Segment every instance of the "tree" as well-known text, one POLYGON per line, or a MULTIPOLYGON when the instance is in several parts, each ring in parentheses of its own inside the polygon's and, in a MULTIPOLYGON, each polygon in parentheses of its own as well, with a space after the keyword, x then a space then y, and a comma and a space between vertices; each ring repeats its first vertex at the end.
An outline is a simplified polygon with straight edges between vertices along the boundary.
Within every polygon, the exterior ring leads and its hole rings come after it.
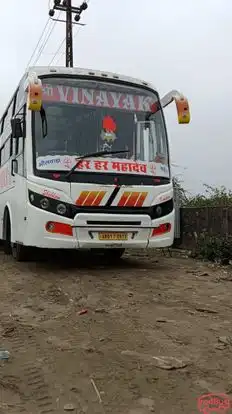
POLYGON ((207 184, 203 184, 205 191, 203 194, 192 195, 187 192, 182 186, 180 181, 176 177, 173 180, 174 187, 178 198, 182 207, 199 207, 197 208, 206 207, 215 207, 226 206, 224 207, 232 206, 232 191, 225 188, 225 186, 215 187, 207 184))
POLYGON ((179 205, 182 206, 186 205, 187 202, 188 204, 188 197, 187 192, 183 187, 180 180, 176 177, 173 177, 174 195, 175 202, 179 205))

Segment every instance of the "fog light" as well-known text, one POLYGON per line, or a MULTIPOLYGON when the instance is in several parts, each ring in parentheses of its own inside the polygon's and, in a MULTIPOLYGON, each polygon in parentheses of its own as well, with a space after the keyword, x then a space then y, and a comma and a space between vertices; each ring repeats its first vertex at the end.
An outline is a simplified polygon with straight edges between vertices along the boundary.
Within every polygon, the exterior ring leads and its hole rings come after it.
POLYGON ((40 200, 40 204, 42 209, 47 209, 49 206, 49 200, 46 198, 44 198, 40 200))
POLYGON ((55 222, 51 222, 51 221, 46 223, 45 227, 48 233, 59 234, 67 236, 73 236, 73 229, 71 225, 65 223, 55 222))
POLYGON ((29 198, 31 202, 33 202, 35 198, 34 195, 35 194, 30 193, 29 198))
POLYGON ((55 228, 55 224, 52 222, 48 222, 46 226, 47 231, 52 232, 53 232, 53 231, 55 228))
POLYGON ((155 210, 156 212, 157 217, 161 217, 162 213, 162 207, 161 206, 157 206, 155 210))
POLYGON ((65 205, 65 204, 60 203, 60 204, 57 205, 56 209, 58 214, 63 215, 65 215, 67 211, 67 209, 65 205))

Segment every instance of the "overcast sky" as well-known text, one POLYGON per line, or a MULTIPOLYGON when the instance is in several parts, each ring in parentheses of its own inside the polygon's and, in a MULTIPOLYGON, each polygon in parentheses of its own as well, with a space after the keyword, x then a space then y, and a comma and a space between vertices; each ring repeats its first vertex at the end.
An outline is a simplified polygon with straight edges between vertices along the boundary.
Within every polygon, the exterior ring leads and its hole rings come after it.
MULTIPOLYGON (((203 182, 232 188, 232 107, 231 103, 232 91, 232 0, 90 0, 88 10, 83 14, 82 21, 88 24, 76 34, 74 49, 76 66, 115 71, 127 75, 138 77, 151 82, 155 85, 161 96, 172 89, 180 89, 189 99, 192 112, 192 121, 190 125, 178 125, 174 103, 165 110, 171 146, 173 162, 186 168, 176 168, 176 172, 182 172, 186 187, 195 192, 201 191, 203 182)), ((48 15, 48 0, 9 0, 1 7, 0 47, 2 58, 0 73, 1 94, 0 111, 2 112, 21 77, 45 25, 48 15)), ((49 65, 65 34, 65 25, 60 23, 55 28, 41 56, 36 65, 49 65)), ((52 64, 65 65, 64 47, 52 64)), ((80 5, 81 1, 73 0, 74 5, 80 5)))

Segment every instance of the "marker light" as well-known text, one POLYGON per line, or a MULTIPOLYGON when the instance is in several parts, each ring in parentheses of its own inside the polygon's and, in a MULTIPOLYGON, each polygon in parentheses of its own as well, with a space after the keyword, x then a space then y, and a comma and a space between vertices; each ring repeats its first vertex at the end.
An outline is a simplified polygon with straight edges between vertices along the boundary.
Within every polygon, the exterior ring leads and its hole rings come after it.
POLYGON ((163 224, 162 224, 157 227, 156 227, 153 229, 151 237, 159 236, 164 234, 170 232, 171 228, 171 223, 165 223, 163 224))

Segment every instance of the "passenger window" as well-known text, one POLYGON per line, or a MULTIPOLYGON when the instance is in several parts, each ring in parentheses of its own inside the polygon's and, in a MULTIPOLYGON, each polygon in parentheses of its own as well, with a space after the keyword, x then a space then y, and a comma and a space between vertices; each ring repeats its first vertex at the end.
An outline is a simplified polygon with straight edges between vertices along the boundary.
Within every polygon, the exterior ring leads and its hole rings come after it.
MULTIPOLYGON (((18 89, 15 104, 15 113, 18 113, 22 107, 25 103, 27 98, 27 95, 22 86, 21 87, 18 89)), ((23 85, 24 82, 22 80, 22 85, 23 85)))
POLYGON ((1 134, 5 134, 3 135, 10 133, 11 129, 11 121, 13 114, 15 99, 15 97, 14 97, 11 102, 7 110, 3 116, 1 123, 0 135, 1 134))
POLYGON ((5 123, 6 114, 4 114, 1 121, 1 128, 0 133, 1 135, 4 131, 4 127, 5 123))
POLYGON ((13 152, 15 156, 16 156, 22 153, 24 149, 24 139, 26 135, 26 124, 25 120, 26 110, 26 105, 24 105, 16 115, 16 117, 21 119, 23 135, 24 136, 18 139, 13 139, 14 144, 13 147, 13 152))
POLYGON ((9 159, 11 155, 10 153, 11 151, 11 137, 10 139, 9 137, 3 146, 1 150, 1 165, 4 165, 9 159))
POLYGON ((24 139, 22 138, 18 138, 20 139, 15 140, 15 155, 18 155, 22 153, 23 151, 23 149, 24 145, 23 147, 24 139))
POLYGON ((10 153, 11 151, 11 137, 9 137, 5 144, 5 154, 4 152, 5 157, 5 161, 6 163, 9 159, 11 155, 10 153))
POLYGON ((13 138, 11 134, 10 141, 10 158, 13 154, 13 138))
MULTIPOLYGON (((0 122, 0 135, 2 135, 1 140, 3 143, 3 145, 0 151, 0 166, 3 166, 9 159, 13 154, 13 141, 11 127, 11 120, 14 114, 17 92, 16 93, 11 101, 11 102, 3 116, 0 122)), ((22 146, 23 146, 23 142, 22 142, 20 147, 20 142, 18 146, 18 151, 21 150, 22 146)))
POLYGON ((17 99, 19 90, 17 90, 14 96, 13 101, 12 114, 12 118, 14 116, 16 109, 17 99))

